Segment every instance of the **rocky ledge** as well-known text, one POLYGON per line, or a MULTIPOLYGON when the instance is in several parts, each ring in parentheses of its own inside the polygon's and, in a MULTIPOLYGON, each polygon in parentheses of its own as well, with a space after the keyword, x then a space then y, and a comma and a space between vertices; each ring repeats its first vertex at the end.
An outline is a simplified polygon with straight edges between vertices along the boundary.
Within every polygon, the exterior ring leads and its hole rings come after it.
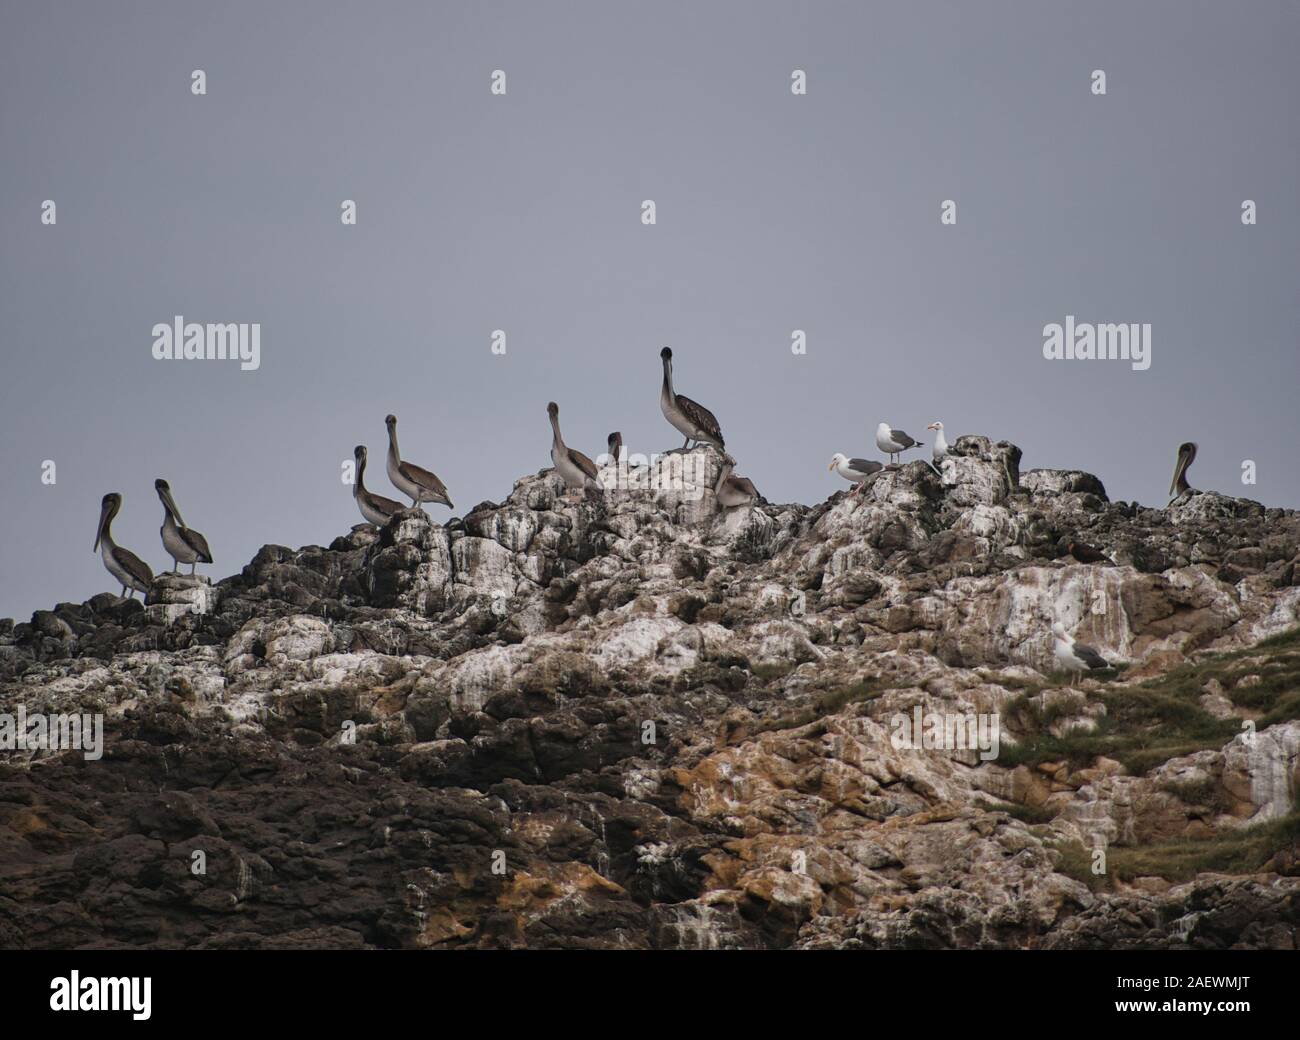
POLYGON ((240 574, 219 582, 164 575, 144 605, 106 594, 0 625, 0 713, 103 715, 103 756, 28 747, 0 752, 0 947, 859 947, 1286 947, 1300 944, 1300 833, 1295 809, 1300 728, 1300 514, 1206 492, 1185 495, 1163 510, 1108 500, 1101 481, 1081 471, 1020 470, 1017 447, 965 436, 940 471, 915 461, 815 506, 765 504, 724 515, 709 492, 720 458, 708 448, 666 456, 657 487, 605 491, 569 503, 551 470, 518 481, 509 497, 442 526, 411 510, 381 529, 360 525, 325 548, 265 546, 240 574), (997 750, 899 743, 899 718, 992 719, 997 750), (1056 619, 1118 666, 1071 688, 1054 670, 1049 626, 1056 619))

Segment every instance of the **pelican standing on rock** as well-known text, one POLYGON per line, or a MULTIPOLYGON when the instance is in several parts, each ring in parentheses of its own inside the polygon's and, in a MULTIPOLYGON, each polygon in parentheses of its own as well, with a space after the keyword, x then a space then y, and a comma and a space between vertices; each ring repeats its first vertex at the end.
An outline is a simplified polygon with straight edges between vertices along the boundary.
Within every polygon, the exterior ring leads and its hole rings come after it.
POLYGON ((445 485, 435 474, 414 464, 402 461, 399 453, 397 437, 397 418, 391 414, 386 417, 389 442, 387 458, 387 473, 391 482, 399 491, 412 498, 412 507, 417 507, 424 502, 435 502, 454 508, 445 485))
POLYGON ((551 451, 551 457, 556 470, 563 479, 566 486, 566 496, 569 491, 598 487, 597 478, 598 470, 592 460, 579 451, 566 446, 562 437, 559 424, 559 408, 555 402, 551 402, 546 406, 553 432, 553 441, 551 451))
POLYGON ((1110 664, 1092 647, 1078 643, 1067 633, 1063 624, 1058 622, 1052 625, 1052 631, 1055 637, 1054 653, 1057 664, 1062 668, 1072 673, 1071 685, 1081 672, 1110 668, 1110 664))
POLYGON ((608 452, 613 464, 617 466, 619 462, 623 444, 621 432, 617 431, 610 433, 607 439, 608 452))
POLYGON ((692 441, 711 445, 721 451, 725 451, 724 439, 717 419, 708 409, 687 397, 674 392, 672 374, 672 350, 666 346, 661 352, 663 367, 663 379, 660 402, 664 416, 686 439, 682 448, 688 448, 692 441))
POLYGON ((155 488, 164 507, 165 517, 160 532, 164 547, 174 561, 173 573, 179 573, 179 563, 191 563, 191 576, 195 573, 197 562, 212 563, 213 559, 207 542, 202 534, 186 526, 174 502, 168 482, 162 479, 156 479, 155 488))
POLYGON ((841 453, 835 453, 828 468, 834 471, 843 478, 855 484, 854 492, 860 492, 868 477, 880 471, 884 468, 881 463, 859 458, 847 458, 841 453))
POLYGON ((122 506, 122 495, 113 491, 103 497, 94 549, 101 552, 103 562, 107 570, 122 586, 122 595, 131 599, 137 590, 147 595, 153 581, 152 571, 140 558, 128 550, 116 545, 111 536, 110 524, 122 506))
POLYGON ((1175 498, 1185 493, 1193 490, 1187 482, 1186 473, 1196 456, 1198 448, 1197 444, 1193 442, 1185 442, 1179 446, 1175 470, 1169 493, 1171 501, 1175 498))
POLYGON ((366 446, 359 445, 354 448, 354 455, 356 471, 353 487, 353 496, 364 519, 377 526, 385 526, 392 516, 406 508, 401 503, 386 497, 372 493, 365 488, 363 479, 368 455, 366 446))
POLYGON ((905 432, 891 428, 887 422, 880 422, 877 428, 876 435, 876 445, 881 451, 890 455, 891 464, 895 463, 895 457, 907 449, 917 446, 918 442, 905 432))
POLYGON ((757 501, 759 494, 754 484, 747 478, 733 476, 732 472, 736 464, 736 460, 728 454, 724 454, 723 462, 714 490, 716 501, 725 508, 732 508, 749 505, 757 501))

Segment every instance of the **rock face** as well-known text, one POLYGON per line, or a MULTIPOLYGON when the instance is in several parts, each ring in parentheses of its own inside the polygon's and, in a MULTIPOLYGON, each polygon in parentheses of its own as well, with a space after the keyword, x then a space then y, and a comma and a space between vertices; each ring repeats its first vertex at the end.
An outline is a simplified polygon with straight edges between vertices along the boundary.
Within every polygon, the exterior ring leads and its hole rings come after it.
MULTIPOLYGON (((602 472, 605 488, 571 503, 551 470, 519 481, 504 503, 483 503, 443 527, 410 509, 381 529, 361 524, 326 548, 265 546, 240 574, 216 583, 166 575, 144 605, 105 594, 0 625, 0 713, 103 715, 103 757, 37 747, 0 751, 0 946, 825 948, 1296 946, 1300 930, 1300 865, 1282 853, 1243 871, 1114 878, 1103 890, 1069 867, 1066 849, 1125 851, 1287 825, 1296 804, 1300 722, 1246 709, 1251 676, 1194 693, 1211 726, 1258 720, 1260 728, 1134 771, 1100 754, 1081 762, 1013 763, 971 747, 937 748, 898 740, 899 719, 997 717, 1004 749, 1029 739, 1014 720, 1031 707, 1053 736, 1107 731, 1107 706, 1094 679, 1071 691, 1051 679, 1053 620, 1126 667, 1120 689, 1258 642, 1300 624, 1300 515, 1210 493, 1187 494, 1164 510, 1108 501, 1101 480, 1082 472, 1020 469, 1017 447, 963 436, 938 472, 921 461, 882 471, 858 497, 841 492, 819 506, 761 504, 725 516, 711 495, 721 458, 709 448, 667 455, 653 473, 602 472), (1101 549, 1103 561, 1082 564, 1067 553, 1071 541, 1101 549)), ((1255 696, 1277 686, 1264 660, 1255 696)))

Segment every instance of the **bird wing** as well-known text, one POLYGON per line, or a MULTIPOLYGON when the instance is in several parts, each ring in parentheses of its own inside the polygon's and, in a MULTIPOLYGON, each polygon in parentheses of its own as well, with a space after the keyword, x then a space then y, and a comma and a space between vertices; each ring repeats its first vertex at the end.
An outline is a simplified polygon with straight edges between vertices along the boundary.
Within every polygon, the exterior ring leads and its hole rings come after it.
POLYGON ((572 448, 567 449, 569 460, 580 469, 587 476, 594 479, 598 476, 598 469, 592 460, 580 451, 572 448))
POLYGON ((368 500, 371 506, 384 513, 390 516, 407 508, 401 503, 377 494, 367 492, 368 500))
POLYGON ((1082 660, 1089 669, 1109 668, 1109 664, 1094 648, 1075 642, 1072 648, 1075 656, 1082 660))
POLYGON ((447 490, 442 481, 433 473, 423 468, 411 463, 403 461, 399 465, 398 470, 406 479, 418 485, 439 495, 446 496, 447 490))
POLYGON ((760 496, 755 486, 750 479, 743 477, 731 476, 728 482, 736 489, 744 494, 750 495, 756 499, 760 496))
POLYGON ((119 546, 115 546, 112 550, 112 555, 117 563, 134 578, 146 585, 151 585, 153 581, 153 574, 148 565, 132 552, 119 546))
POLYGON ((891 428, 890 433, 891 440, 895 443, 901 444, 904 449, 919 444, 910 435, 903 431, 891 428))
POLYGON ((1186 472, 1196 457, 1197 451, 1197 445, 1193 442, 1185 442, 1179 447, 1175 470, 1169 493, 1173 495, 1177 489, 1178 492, 1188 490, 1189 486, 1186 480, 1186 472))
POLYGON ((708 409, 684 395, 676 394, 677 405, 693 424, 711 437, 722 443, 723 437, 719 424, 715 416, 708 409))
POLYGON ((859 458, 852 458, 848 460, 848 467, 855 471, 869 475, 882 469, 883 465, 876 461, 859 458))
POLYGON ((200 562, 211 563, 213 562, 209 546, 202 534, 192 529, 186 527, 179 530, 184 541, 194 550, 198 553, 200 562))

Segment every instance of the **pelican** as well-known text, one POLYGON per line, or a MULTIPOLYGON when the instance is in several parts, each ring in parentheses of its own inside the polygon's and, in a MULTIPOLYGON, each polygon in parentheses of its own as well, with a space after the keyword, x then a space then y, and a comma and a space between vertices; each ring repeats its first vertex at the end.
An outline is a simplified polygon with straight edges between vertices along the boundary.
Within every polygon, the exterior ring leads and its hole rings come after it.
POLYGON ((1093 647, 1078 643, 1066 633, 1064 625, 1058 622, 1053 624, 1052 631, 1055 637, 1054 650, 1056 662, 1060 667, 1073 673, 1071 685, 1080 673, 1092 670, 1105 669, 1111 666, 1093 647))
POLYGON ((932 457, 936 468, 940 465, 949 452, 949 447, 944 434, 944 425, 940 420, 927 425, 927 429, 936 431, 932 457))
POLYGON ((1070 540, 1067 546, 1068 553, 1081 563, 1087 564, 1104 562, 1109 563, 1114 562, 1099 549, 1086 543, 1070 540))
POLYGON ((556 470, 564 480, 567 491, 599 487, 596 480, 598 471, 594 463, 581 452, 566 446, 562 437, 559 424, 559 407, 554 401, 547 404, 547 410, 553 432, 553 441, 551 451, 551 457, 556 470))
POLYGON ((402 461, 399 453, 396 428, 398 419, 391 414, 386 417, 389 441, 387 457, 387 473, 392 484, 404 494, 412 498, 412 507, 418 507, 423 501, 435 502, 454 508, 446 487, 436 475, 414 464, 402 461))
POLYGON ((609 434, 607 439, 608 453, 614 465, 618 465, 620 458, 623 442, 621 432, 616 431, 609 434))
POLYGON ((120 493, 112 492, 102 498, 101 511, 94 548, 101 552, 103 563, 110 574, 122 584, 122 595, 131 599, 136 589, 147 595, 153 580, 153 575, 148 565, 130 551, 116 545, 111 536, 111 522, 121 508, 122 498, 120 493))
POLYGON ((191 563, 191 576, 195 573, 197 562, 212 563, 213 559, 207 542, 202 534, 186 526, 174 502, 168 482, 158 478, 154 485, 165 511, 165 517, 160 532, 164 547, 174 561, 173 573, 179 573, 179 562, 191 563))
POLYGON ((892 465, 895 461, 895 456, 912 447, 917 446, 918 442, 905 432, 891 428, 887 422, 880 422, 877 428, 876 435, 876 445, 881 451, 890 455, 892 465))
POLYGON ((1171 500, 1180 495, 1193 490, 1187 482, 1186 473, 1196 456, 1198 448, 1197 444, 1193 442, 1185 442, 1179 446, 1175 470, 1169 492, 1171 500))
POLYGON ((714 491, 716 499, 724 509, 750 505, 757 501, 759 494, 754 484, 747 478, 733 476, 732 471, 736 464, 736 460, 728 454, 724 454, 723 462, 714 491))
POLYGON ((856 484, 855 491, 860 491, 868 477, 884 468, 881 463, 859 458, 847 458, 841 453, 835 453, 827 470, 832 470, 845 479, 856 484))
POLYGON ((717 420, 709 410, 691 399, 675 393, 672 378, 672 350, 666 346, 661 352, 663 364, 663 380, 660 402, 664 416, 686 439, 682 448, 688 448, 692 442, 709 444, 721 451, 725 451, 724 439, 717 420))
POLYGON ((383 526, 397 513, 405 508, 402 504, 396 501, 368 491, 364 485, 363 478, 367 460, 367 450, 365 446, 359 445, 354 448, 354 456, 356 468, 353 490, 353 496, 364 519, 378 526, 383 526))

